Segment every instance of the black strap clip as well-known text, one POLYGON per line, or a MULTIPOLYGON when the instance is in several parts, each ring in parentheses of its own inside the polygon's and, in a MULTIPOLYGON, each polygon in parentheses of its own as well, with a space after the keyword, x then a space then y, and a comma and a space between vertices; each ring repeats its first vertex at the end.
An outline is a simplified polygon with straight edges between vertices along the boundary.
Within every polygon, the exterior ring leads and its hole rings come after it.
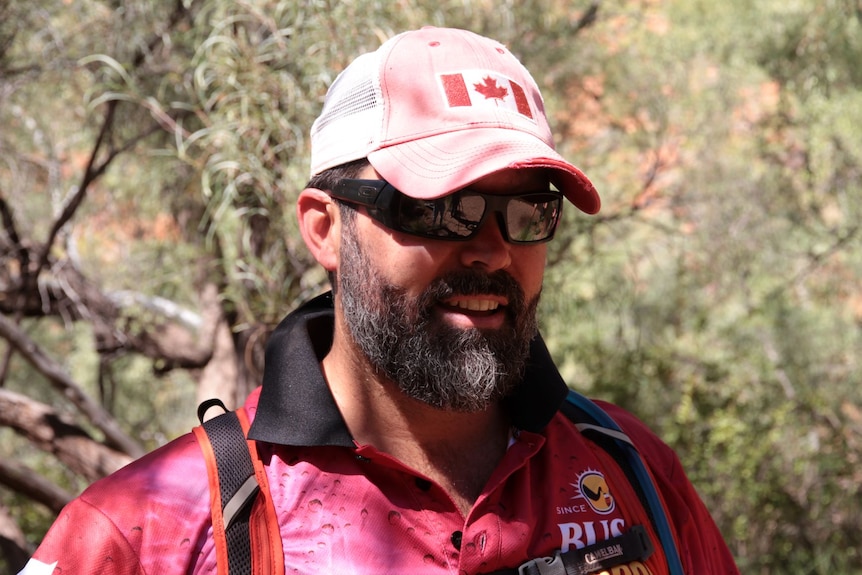
POLYGON ((625 533, 619 536, 592 544, 583 548, 570 550, 564 553, 557 551, 553 557, 540 557, 526 562, 518 568, 518 575, 588 575, 607 570, 612 567, 634 561, 647 559, 655 550, 645 528, 641 525, 635 525, 625 533))

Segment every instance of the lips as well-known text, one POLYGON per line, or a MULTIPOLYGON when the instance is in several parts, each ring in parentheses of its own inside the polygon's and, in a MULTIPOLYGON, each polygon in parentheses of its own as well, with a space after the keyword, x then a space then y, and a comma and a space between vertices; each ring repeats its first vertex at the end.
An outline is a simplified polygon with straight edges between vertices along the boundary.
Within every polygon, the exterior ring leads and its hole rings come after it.
POLYGON ((423 296, 421 307, 429 310, 433 307, 452 325, 484 329, 497 329, 518 317, 524 310, 524 294, 518 282, 506 271, 500 270, 490 273, 485 273, 479 270, 467 269, 449 273, 433 281, 423 296))

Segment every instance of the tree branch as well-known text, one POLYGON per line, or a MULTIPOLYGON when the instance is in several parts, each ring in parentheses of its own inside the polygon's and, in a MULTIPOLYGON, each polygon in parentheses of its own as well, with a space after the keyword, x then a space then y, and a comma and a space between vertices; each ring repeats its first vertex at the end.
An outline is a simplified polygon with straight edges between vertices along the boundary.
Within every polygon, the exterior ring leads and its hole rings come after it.
POLYGON ((581 16, 576 23, 573 29, 573 34, 576 34, 582 30, 594 24, 597 19, 600 4, 600 0, 594 0, 585 12, 581 16))
POLYGON ((58 363, 49 357, 20 327, 3 315, 0 315, 0 336, 4 337, 38 372, 45 376, 55 389, 72 402, 98 429, 104 433, 108 444, 134 457, 143 456, 144 450, 137 442, 122 431, 114 418, 89 397, 84 392, 65 372, 58 363))
POLYGON ((5 459, 0 459, 0 482, 15 491, 31 499, 44 505, 55 514, 59 513, 62 508, 73 498, 72 494, 47 480, 32 469, 16 461, 5 459))
POLYGON ((22 274, 29 274, 36 278, 48 264, 50 251, 59 232, 71 219, 83 201, 91 184, 105 171, 112 160, 116 157, 116 153, 110 154, 107 159, 96 167, 96 160, 99 153, 112 128, 116 109, 119 103, 116 99, 106 103, 107 108, 100 131, 92 150, 80 184, 71 198, 65 205, 61 213, 54 222, 42 247, 36 259, 37 268, 31 272, 27 270, 22 270, 22 274))
POLYGON ((67 467, 90 481, 94 481, 115 471, 129 462, 132 458, 100 443, 89 436, 84 429, 65 420, 64 416, 49 406, 23 395, 0 388, 0 425, 13 429, 42 450, 53 454, 67 467))
MULTIPOLYGON (((118 155, 130 149, 143 139, 156 132, 160 126, 158 121, 147 130, 130 139, 117 149, 111 146, 107 155, 101 163, 97 164, 97 160, 113 129, 119 100, 111 100, 106 103, 107 107, 99 133, 91 153, 80 184, 60 215, 54 222, 36 260, 38 266, 31 275, 36 276, 47 266, 51 248, 59 232, 71 219, 83 201, 92 183, 104 174, 108 167, 118 155)), ((147 54, 164 41, 164 33, 154 34, 146 49, 139 48, 132 58, 132 68, 138 68, 145 62, 147 54)), ((177 0, 166 27, 167 31, 174 28, 184 19, 188 18, 190 14, 181 0, 177 0)))
POLYGON ((21 242, 11 209, 6 200, 4 193, 0 189, 0 218, 10 240, 13 248, 21 248, 21 242))
POLYGON ((770 301, 786 289, 794 287, 798 285, 822 266, 825 261, 846 247, 862 233, 862 225, 855 225, 845 233, 838 236, 832 244, 826 248, 818 252, 809 255, 809 260, 803 269, 800 270, 786 281, 771 291, 764 301, 770 301))

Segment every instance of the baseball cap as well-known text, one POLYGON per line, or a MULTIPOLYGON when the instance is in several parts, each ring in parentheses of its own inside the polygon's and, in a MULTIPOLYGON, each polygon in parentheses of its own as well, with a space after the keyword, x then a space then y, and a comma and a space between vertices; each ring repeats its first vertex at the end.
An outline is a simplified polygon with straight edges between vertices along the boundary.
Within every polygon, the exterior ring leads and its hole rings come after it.
POLYGON ((592 215, 600 210, 600 197, 586 175, 556 152, 539 88, 526 68, 502 44, 469 31, 449 28, 427 27, 393 36, 375 51, 361 55, 339 74, 328 90, 320 116, 315 120, 311 132, 311 176, 333 167, 365 157, 387 182, 409 197, 433 200, 465 187, 491 173, 508 168, 547 168, 551 181, 579 210, 592 215))

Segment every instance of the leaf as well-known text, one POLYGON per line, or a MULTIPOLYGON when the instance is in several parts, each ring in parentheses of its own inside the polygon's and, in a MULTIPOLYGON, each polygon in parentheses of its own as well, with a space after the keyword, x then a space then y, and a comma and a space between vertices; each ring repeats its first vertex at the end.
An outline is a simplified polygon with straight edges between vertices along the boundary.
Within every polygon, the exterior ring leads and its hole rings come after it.
POLYGON ((483 83, 474 84, 474 88, 487 99, 494 99, 503 100, 508 94, 508 89, 498 85, 495 79, 487 75, 483 80, 483 83))

